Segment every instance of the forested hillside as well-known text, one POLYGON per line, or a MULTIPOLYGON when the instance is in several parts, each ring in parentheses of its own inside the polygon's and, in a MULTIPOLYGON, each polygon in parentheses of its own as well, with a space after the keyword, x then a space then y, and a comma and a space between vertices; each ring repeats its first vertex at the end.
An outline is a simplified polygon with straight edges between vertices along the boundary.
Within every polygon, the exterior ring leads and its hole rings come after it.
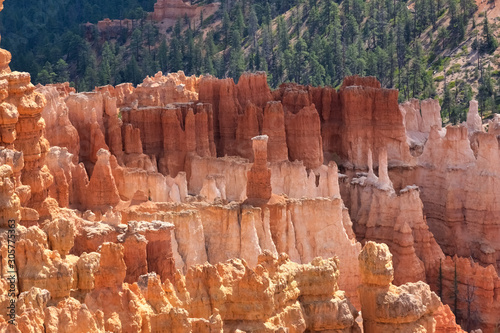
POLYGON ((411 2, 396 0, 345 0, 338 2, 331 0, 243 0, 223 1, 217 14, 202 19, 202 24, 195 25, 186 18, 180 18, 174 27, 162 32, 146 18, 145 11, 152 11, 154 0, 111 0, 107 1, 85 0, 80 1, 56 0, 41 3, 25 0, 8 2, 1 17, 2 46, 15 54, 12 69, 30 71, 35 82, 46 83, 71 80, 78 90, 88 90, 98 85, 126 82, 140 83, 144 77, 160 70, 167 72, 182 70, 187 74, 211 74, 216 76, 237 78, 245 70, 266 70, 271 87, 276 87, 283 82, 290 81, 303 84, 339 86, 344 76, 354 74, 377 76, 383 86, 399 88, 400 99, 438 97, 442 102, 443 115, 454 123, 464 120, 469 100, 475 97, 479 100, 482 113, 496 110, 498 62, 497 20, 479 12, 475 0, 418 0, 411 2), (137 26, 130 34, 126 31, 116 39, 98 33, 97 28, 81 25, 87 21, 94 23, 105 17, 139 19, 137 26))

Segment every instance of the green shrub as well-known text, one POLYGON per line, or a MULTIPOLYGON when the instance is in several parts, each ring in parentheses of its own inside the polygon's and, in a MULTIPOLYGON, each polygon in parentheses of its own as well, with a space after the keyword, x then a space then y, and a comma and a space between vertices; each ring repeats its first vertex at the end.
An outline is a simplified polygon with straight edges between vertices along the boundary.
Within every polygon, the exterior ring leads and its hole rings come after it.
POLYGON ((444 81, 444 76, 442 75, 440 76, 438 76, 434 78, 434 81, 439 82, 444 81))

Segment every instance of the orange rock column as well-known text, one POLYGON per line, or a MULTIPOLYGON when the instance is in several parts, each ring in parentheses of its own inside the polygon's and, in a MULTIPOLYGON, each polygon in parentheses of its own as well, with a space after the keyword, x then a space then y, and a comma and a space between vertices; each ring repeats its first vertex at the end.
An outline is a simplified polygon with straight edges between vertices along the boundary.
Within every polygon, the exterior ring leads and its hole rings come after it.
POLYGON ((252 146, 254 153, 254 162, 247 175, 247 195, 248 199, 258 199, 269 200, 272 194, 271 179, 271 171, 267 166, 267 151, 268 135, 262 135, 252 138, 252 146))

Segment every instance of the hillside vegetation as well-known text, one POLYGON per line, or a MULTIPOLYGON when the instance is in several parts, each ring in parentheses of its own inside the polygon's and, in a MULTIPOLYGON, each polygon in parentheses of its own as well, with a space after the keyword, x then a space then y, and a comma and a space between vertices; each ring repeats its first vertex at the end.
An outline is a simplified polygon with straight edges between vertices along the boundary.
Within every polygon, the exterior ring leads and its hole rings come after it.
MULTIPOLYGON (((96 85, 117 84, 124 82, 140 83, 146 75, 152 75, 159 70, 166 72, 182 70, 187 74, 210 74, 220 77, 238 78, 243 71, 267 70, 270 86, 276 87, 283 82, 291 81, 303 84, 339 86, 344 76, 353 74, 377 76, 383 86, 400 89, 400 99, 438 97, 442 103, 443 116, 453 124, 465 120, 469 100, 479 99, 481 112, 487 115, 497 109, 499 90, 497 19, 479 11, 475 0, 417 0, 413 2, 394 0, 345 0, 338 2, 331 0, 245 0, 223 1, 217 14, 202 19, 202 24, 194 25, 186 18, 179 18, 175 26, 165 31, 159 31, 157 26, 146 18, 155 1, 149 0, 132 0, 84 1, 54 0, 39 2, 19 0, 7 3, 1 16, 2 46, 13 53, 12 69, 31 72, 34 82, 45 83, 71 81, 79 91, 89 90, 96 85), (124 31, 116 38, 100 35, 95 26, 82 25, 87 22, 95 23, 104 17, 137 19, 136 28, 131 32, 124 31)), ((193 4, 203 4, 210 1, 199 1, 193 4)))

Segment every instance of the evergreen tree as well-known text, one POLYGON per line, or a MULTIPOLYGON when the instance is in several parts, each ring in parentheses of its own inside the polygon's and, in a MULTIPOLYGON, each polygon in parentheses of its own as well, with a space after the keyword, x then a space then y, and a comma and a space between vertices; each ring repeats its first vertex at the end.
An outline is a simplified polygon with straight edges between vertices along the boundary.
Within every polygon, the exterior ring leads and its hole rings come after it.
POLYGON ((205 54, 203 62, 203 72, 206 73, 214 75, 216 74, 216 68, 214 62, 215 47, 213 39, 213 34, 211 31, 207 36, 205 40, 205 54))
POLYGON ((68 64, 62 59, 59 59, 55 66, 54 67, 54 71, 56 75, 56 81, 59 82, 69 82, 70 79, 69 74, 68 64))
POLYGON ((92 50, 89 55, 88 64, 85 70, 84 79, 86 83, 89 90, 93 89, 98 85, 99 81, 97 69, 97 63, 95 54, 92 50))
POLYGON ((243 53, 241 47, 241 38, 238 29, 233 29, 232 33, 230 54, 229 67, 229 73, 230 77, 231 77, 237 81, 245 69, 245 62, 243 57, 243 53))
POLYGON ((453 105, 450 89, 448 83, 447 85, 445 80, 444 90, 443 101, 442 105, 442 109, 444 114, 442 115, 443 117, 447 115, 449 118, 451 115, 451 113, 453 105), (446 112, 445 114, 444 112, 445 110, 446 112))
POLYGON ((159 47, 158 52, 158 59, 161 72, 162 70, 165 74, 168 70, 168 52, 166 39, 163 39, 159 47))
POLYGON ((271 39, 270 35, 269 26, 265 25, 263 25, 261 31, 262 29, 262 47, 266 61, 268 64, 270 62, 272 54, 272 50, 273 48, 271 39))
POLYGON ((57 78, 57 74, 53 71, 53 67, 52 66, 48 61, 43 68, 38 74, 37 79, 37 81, 44 85, 54 83, 56 78, 57 78))
POLYGON ((222 31, 224 38, 224 48, 227 48, 229 44, 230 40, 231 28, 231 21, 228 12, 224 12, 224 14, 222 24, 222 31))
POLYGON ((255 10, 254 6, 251 6, 251 8, 249 16, 248 31, 249 35, 252 40, 253 44, 253 46, 255 46, 257 41, 257 36, 256 34, 259 27, 258 20, 255 10))
POLYGON ((175 72, 183 69, 183 59, 180 42, 179 41, 175 35, 171 40, 169 48, 169 52, 168 61, 170 68, 170 72, 175 72))
POLYGON ((483 117, 483 113, 494 103, 494 91, 493 82, 491 76, 491 66, 488 66, 487 70, 483 72, 481 77, 479 81, 478 93, 477 97, 480 110, 481 117, 483 117))
POLYGON ((357 22, 354 16, 352 15, 348 15, 346 21, 343 32, 344 33, 343 38, 344 42, 348 45, 354 43, 359 33, 359 27, 357 22))
POLYGON ((235 17, 236 15, 235 22, 236 26, 241 37, 244 37, 245 35, 245 28, 246 30, 245 21, 243 15, 242 9, 240 4, 239 4, 235 7, 236 11, 235 17))
POLYGON ((142 33, 140 29, 136 28, 133 32, 131 37, 130 48, 134 55, 136 59, 139 59, 140 55, 140 51, 142 47, 143 40, 142 39, 142 33))
POLYGON ((294 48, 293 59, 294 57, 292 67, 288 67, 293 69, 293 80, 298 83, 303 84, 307 84, 307 81, 309 78, 308 68, 309 64, 309 54, 307 50, 307 45, 303 39, 299 38, 295 44, 294 48))
POLYGON ((487 53, 491 53, 495 51, 496 50, 498 46, 498 42, 497 40, 491 31, 490 25, 488 20, 487 13, 485 13, 485 17, 483 23, 483 36, 482 51, 487 53))
POLYGON ((99 84, 103 85, 112 84, 116 81, 116 58, 113 50, 111 46, 108 42, 105 42, 103 46, 101 63, 99 67, 99 84))
POLYGON ((425 68, 422 46, 418 39, 415 43, 413 53, 413 58, 411 67, 412 71, 412 77, 413 85, 412 90, 413 92, 412 97, 418 97, 420 93, 423 89, 423 79, 425 68))
POLYGON ((135 57, 136 56, 132 56, 132 57, 128 63, 126 68, 125 77, 126 80, 136 85, 140 83, 142 79, 143 75, 135 57))
POLYGON ((159 32, 158 33, 158 28, 149 21, 145 24, 143 31, 144 31, 144 36, 149 53, 151 54, 151 48, 157 43, 159 32))
POLYGON ((282 15, 278 19, 277 24, 278 42, 279 50, 280 52, 284 52, 288 49, 289 45, 289 39, 287 25, 282 15))

